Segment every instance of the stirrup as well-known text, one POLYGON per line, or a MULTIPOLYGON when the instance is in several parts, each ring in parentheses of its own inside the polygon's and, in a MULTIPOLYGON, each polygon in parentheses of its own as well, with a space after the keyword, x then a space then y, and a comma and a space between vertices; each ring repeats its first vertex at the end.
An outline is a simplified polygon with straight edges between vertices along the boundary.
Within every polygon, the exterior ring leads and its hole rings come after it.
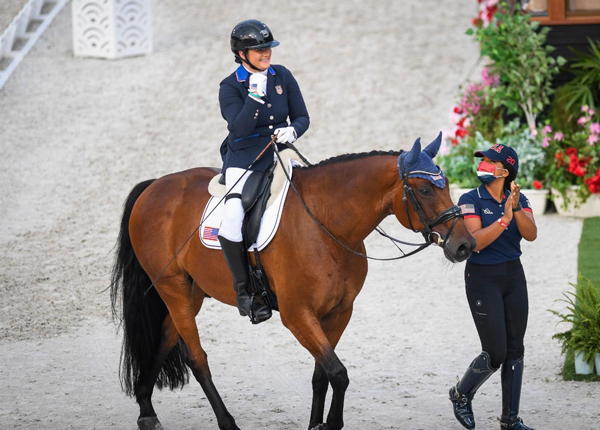
POLYGON ((267 320, 272 317, 272 311, 270 307, 265 304, 261 302, 256 301, 256 295, 252 293, 250 304, 250 314, 249 316, 252 324, 258 324, 267 320), (257 308, 256 310, 261 311, 256 314, 255 310, 255 304, 257 308))

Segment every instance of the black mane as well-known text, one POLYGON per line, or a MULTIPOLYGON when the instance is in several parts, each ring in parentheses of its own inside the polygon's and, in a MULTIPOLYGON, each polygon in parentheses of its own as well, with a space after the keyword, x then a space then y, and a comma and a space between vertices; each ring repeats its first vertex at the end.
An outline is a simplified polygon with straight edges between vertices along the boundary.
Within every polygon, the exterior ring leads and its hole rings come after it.
POLYGON ((299 167, 302 169, 307 169, 307 170, 328 165, 346 162, 370 157, 375 156, 387 156, 391 155, 396 156, 400 156, 398 155, 404 151, 390 151, 374 150, 370 152, 356 153, 352 153, 344 154, 332 157, 324 160, 316 164, 304 167, 299 167))

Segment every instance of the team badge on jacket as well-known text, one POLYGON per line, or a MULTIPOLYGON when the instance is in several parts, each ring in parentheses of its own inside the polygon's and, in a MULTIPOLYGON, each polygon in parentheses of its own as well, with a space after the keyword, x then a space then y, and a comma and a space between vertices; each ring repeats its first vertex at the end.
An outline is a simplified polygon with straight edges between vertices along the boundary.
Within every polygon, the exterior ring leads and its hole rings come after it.
POLYGON ((276 84, 275 89, 277 93, 277 94, 281 95, 283 93, 283 89, 281 85, 277 85, 276 84))

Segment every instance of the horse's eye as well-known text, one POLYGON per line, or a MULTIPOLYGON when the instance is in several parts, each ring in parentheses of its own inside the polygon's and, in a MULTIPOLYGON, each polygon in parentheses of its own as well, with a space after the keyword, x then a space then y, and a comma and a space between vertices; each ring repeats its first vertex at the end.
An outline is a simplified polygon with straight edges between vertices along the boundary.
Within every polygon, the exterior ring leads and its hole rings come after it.
POLYGON ((420 195, 426 196, 430 196, 432 193, 431 189, 429 188, 422 188, 418 190, 420 195))

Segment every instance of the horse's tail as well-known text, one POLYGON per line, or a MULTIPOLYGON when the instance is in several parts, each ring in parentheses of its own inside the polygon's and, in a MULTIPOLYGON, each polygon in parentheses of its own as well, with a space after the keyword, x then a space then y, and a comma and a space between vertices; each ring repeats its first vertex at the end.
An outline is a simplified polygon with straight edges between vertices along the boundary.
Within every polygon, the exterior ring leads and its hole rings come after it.
MULTIPOLYGON (((121 354, 119 375, 122 388, 128 396, 135 395, 140 381, 149 377, 156 358, 162 335, 161 326, 168 313, 166 306, 154 288, 150 288, 152 281, 141 266, 132 246, 129 231, 129 222, 134 204, 145 189, 155 181, 147 180, 136 185, 126 199, 119 235, 115 260, 112 273, 111 298, 113 318, 117 324, 123 327, 123 341, 121 354)), ((189 380, 189 372, 184 360, 185 346, 180 341, 171 351, 164 363, 155 384, 160 389, 167 385, 170 389, 184 386, 189 380)))

